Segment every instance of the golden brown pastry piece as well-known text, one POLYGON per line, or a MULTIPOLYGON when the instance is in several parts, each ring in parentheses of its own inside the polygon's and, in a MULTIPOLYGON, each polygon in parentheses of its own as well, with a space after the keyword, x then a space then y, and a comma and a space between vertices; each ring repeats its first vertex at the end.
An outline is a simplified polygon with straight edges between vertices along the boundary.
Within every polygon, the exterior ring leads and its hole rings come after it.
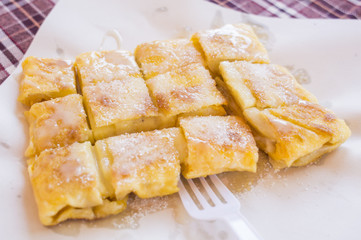
POLYGON ((187 143, 188 155, 182 163, 182 173, 184 177, 189 178, 203 177, 227 171, 248 171, 255 172, 257 167, 258 155, 258 150, 250 129, 243 119, 238 116, 202 116, 200 117, 190 117, 180 119, 180 125, 184 133, 187 143))
POLYGON ((84 109, 82 103, 82 96, 77 94, 72 94, 67 96, 54 99, 34 104, 29 111, 25 112, 25 115, 29 124, 29 134, 30 138, 29 145, 25 153, 28 158, 35 155, 46 149, 54 148, 69 145, 75 142, 93 141, 92 133, 88 126, 84 109))
POLYGON ((166 195, 174 193, 179 190, 177 184, 179 179, 180 169, 180 162, 183 157, 184 140, 179 128, 167 128, 169 129, 158 130, 147 132, 128 134, 113 137, 98 141, 95 144, 100 161, 99 165, 104 173, 107 185, 108 192, 114 192, 117 198, 120 199, 133 192, 142 198, 147 198, 166 195))
POLYGON ((138 45, 135 51, 135 57, 144 75, 145 79, 148 79, 167 72, 186 66, 190 64, 197 63, 203 64, 203 59, 201 53, 197 51, 193 44, 190 40, 184 39, 178 39, 174 40, 155 41, 138 45))
POLYGON ((96 140, 124 133, 152 130, 162 126, 157 116, 158 112, 151 99, 147 88, 139 68, 132 54, 128 51, 100 51, 84 53, 78 56, 75 62, 79 79, 80 79, 84 98, 84 102, 92 129, 96 140))
POLYGON ((243 60, 256 63, 269 63, 269 58, 265 47, 263 46, 254 32, 251 26, 244 24, 229 24, 220 28, 202 31, 196 33, 191 37, 196 46, 204 55, 208 66, 211 71, 216 74, 219 74, 219 64, 223 61, 228 61, 243 60))
POLYGON ((126 78, 122 80, 116 80, 109 82, 100 82, 94 85, 83 87, 84 104, 87 111, 91 127, 96 140, 128 132, 136 132, 157 129, 159 121, 157 117, 158 113, 157 109, 154 105, 149 95, 148 90, 144 81, 142 78, 126 78))
POLYGON ((109 82, 115 80, 121 80, 127 78, 141 78, 142 75, 132 53, 128 51, 122 50, 115 50, 111 51, 97 51, 84 53, 78 56, 77 57, 75 63, 79 80, 82 88, 86 86, 94 85, 99 82, 109 82))
POLYGON ((259 147, 271 156, 271 162, 275 168, 283 168, 293 166, 303 166, 317 160, 320 156, 333 150, 346 140, 350 135, 350 131, 344 121, 336 117, 334 113, 317 104, 317 99, 300 85, 296 81, 294 77, 284 68, 278 65, 260 64, 254 64, 243 61, 238 62, 221 62, 220 69, 224 82, 236 103, 242 110, 244 116, 254 131, 255 138, 259 147))
POLYGON ((215 83, 210 74, 201 64, 192 64, 185 67, 159 75, 145 81, 150 91, 150 93, 157 105, 160 113, 163 114, 164 119, 168 118, 174 120, 173 116, 182 115, 226 115, 222 105, 226 104, 226 101, 220 92, 216 88, 215 83))
POLYGON ((237 103, 243 110, 252 107, 256 107, 259 109, 289 105, 296 103, 300 100, 303 100, 317 103, 316 97, 314 96, 301 86, 290 72, 282 66, 273 64, 254 64, 249 62, 243 61, 229 62, 225 61, 220 64, 220 71, 224 81, 237 103))
POLYGON ((25 105, 30 106, 35 103, 76 93, 75 77, 72 62, 58 59, 41 58, 31 57, 26 58, 22 63, 23 73, 21 80, 18 100, 25 105))
POLYGON ((54 225, 68 219, 93 219, 106 216, 112 214, 116 214, 125 209, 127 198, 117 199, 106 191, 103 180, 102 173, 99 172, 94 154, 90 142, 83 143, 75 143, 69 146, 44 151, 38 156, 29 160, 28 170, 35 197, 38 207, 39 216, 41 221, 44 225, 54 225))
POLYGON ((251 108, 245 110, 244 114, 247 120, 255 130, 254 134, 257 142, 261 149, 270 155, 272 164, 276 168, 281 168, 293 166, 303 166, 315 161, 324 154, 330 152, 335 149, 347 139, 350 135, 350 130, 343 120, 337 118, 331 111, 327 110, 319 105, 304 101, 297 104, 273 109, 273 108, 262 110, 251 108))

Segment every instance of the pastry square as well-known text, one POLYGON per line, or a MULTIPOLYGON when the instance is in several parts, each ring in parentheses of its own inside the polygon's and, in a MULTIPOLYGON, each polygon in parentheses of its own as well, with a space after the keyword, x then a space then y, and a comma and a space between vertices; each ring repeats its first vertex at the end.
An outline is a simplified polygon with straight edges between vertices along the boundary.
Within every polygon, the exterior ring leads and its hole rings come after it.
POLYGON ((152 130, 158 127, 158 114, 157 109, 154 105, 149 95, 148 90, 144 81, 142 78, 128 78, 121 80, 116 80, 109 82, 99 82, 95 85, 83 87, 83 93, 85 106, 93 133, 96 140, 124 133, 152 130))
POLYGON ((220 65, 220 71, 224 81, 237 103, 243 110, 252 107, 257 107, 258 109, 262 109, 270 107, 276 107, 294 104, 301 100, 317 103, 316 97, 314 96, 301 86, 287 69, 279 65, 271 64, 255 64, 244 61, 238 61, 234 62, 222 62, 220 65))
POLYGON ((286 107, 277 108, 269 109, 271 114, 286 121, 288 121, 307 129, 315 132, 320 135, 326 135, 330 137, 329 144, 339 144, 345 142, 350 135, 350 130, 346 124, 344 120, 340 119, 331 111, 317 104, 305 101, 300 101, 299 103, 286 107))
POLYGON ((38 156, 29 160, 28 170, 35 197, 38 207, 39 216, 41 221, 44 225, 54 225, 68 219, 92 219, 118 213, 125 209, 126 205, 126 198, 122 199, 118 201, 111 198, 107 193, 97 166, 96 160, 90 142, 76 143, 65 147, 53 149, 45 150, 38 156))
POLYGON ((194 63, 198 63, 203 64, 203 59, 201 53, 197 51, 197 50, 191 41, 186 39, 178 39, 174 40, 155 41, 138 45, 135 51, 135 57, 144 75, 145 79, 148 79, 156 76, 179 68, 194 63))
POLYGON ((125 78, 141 78, 142 75, 132 53, 128 51, 122 50, 114 50, 112 51, 97 51, 84 53, 78 56, 74 64, 76 68, 79 80, 82 87, 93 85, 99 82, 109 82, 115 80, 121 80, 125 78))
POLYGON ((276 168, 283 168, 293 166, 304 166, 319 159, 321 156, 335 149, 350 136, 350 130, 343 120, 339 119, 330 111, 317 104, 301 101, 300 103, 289 106, 259 110, 255 108, 249 108, 244 111, 244 115, 250 125, 254 130, 255 139, 259 147, 270 155, 272 165, 276 168))
POLYGON ((153 78, 146 80, 146 83, 150 91, 150 93, 157 105, 160 112, 166 116, 175 116, 180 114, 184 114, 192 112, 192 115, 197 115, 198 111, 202 116, 203 109, 207 109, 211 108, 214 110, 219 110, 220 112, 215 111, 214 115, 224 115, 224 110, 222 105, 226 104, 226 101, 220 92, 216 88, 215 83, 210 74, 201 64, 192 64, 185 67, 159 75, 153 78))
POLYGON ((69 61, 55 59, 31 57, 26 58, 22 63, 23 73, 21 80, 18 100, 25 105, 30 106, 35 103, 55 98, 77 93, 76 89, 75 76, 73 69, 73 64, 69 61))
POLYGON ((180 163, 185 152, 180 150, 185 147, 183 137, 179 128, 169 128, 167 129, 121 135, 97 141, 95 145, 100 163, 99 165, 106 177, 108 192, 115 192, 117 199, 121 199, 132 191, 142 198, 148 198, 166 195, 174 193, 179 190, 177 184, 179 179, 180 169, 180 163))
POLYGON ((182 173, 185 178, 193 178, 216 174, 227 171, 246 171, 255 172, 257 167, 258 155, 258 149, 249 127, 241 117, 237 116, 202 116, 200 117, 193 117, 181 118, 179 123, 184 133, 187 143, 188 155, 182 163, 182 173))
POLYGON ((269 58, 265 47, 263 46, 254 32, 252 27, 246 24, 235 24, 233 25, 229 24, 220 28, 202 31, 196 33, 191 37, 197 48, 198 48, 202 51, 204 55, 209 68, 213 73, 218 74, 219 72, 219 64, 223 61, 229 61, 242 60, 257 63, 269 63, 269 58))
POLYGON ((82 101, 82 96, 77 94, 72 94, 67 96, 33 104, 29 111, 25 112, 25 115, 29 124, 29 134, 30 138, 29 145, 25 153, 26 156, 29 157, 40 154, 40 152, 46 149, 54 148, 69 145, 75 142, 79 142, 92 141, 93 139, 92 133, 88 126, 87 120, 82 101))

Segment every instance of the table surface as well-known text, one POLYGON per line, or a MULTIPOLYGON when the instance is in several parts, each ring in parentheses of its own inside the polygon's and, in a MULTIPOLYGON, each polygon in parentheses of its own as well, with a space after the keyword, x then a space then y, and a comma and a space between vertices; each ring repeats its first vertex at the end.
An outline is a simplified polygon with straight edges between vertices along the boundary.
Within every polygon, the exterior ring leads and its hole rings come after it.
MULTIPOLYGON (((12 73, 27 50, 35 35, 41 25, 58 0, 1 0, 0 5, 0 85, 12 73)), ((262 16, 286 18, 318 18, 361 19, 361 0, 315 0, 317 1, 307 0, 298 1, 290 0, 273 1, 267 0, 256 0, 252 1, 236 0, 207 0, 218 5, 243 12, 262 16)))

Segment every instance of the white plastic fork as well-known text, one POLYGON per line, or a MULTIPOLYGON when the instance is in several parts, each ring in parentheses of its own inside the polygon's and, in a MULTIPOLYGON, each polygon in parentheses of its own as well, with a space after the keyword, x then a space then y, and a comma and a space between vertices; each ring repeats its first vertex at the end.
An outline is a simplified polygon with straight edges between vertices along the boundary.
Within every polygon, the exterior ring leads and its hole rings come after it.
POLYGON ((203 220, 212 220, 223 219, 231 228, 240 240, 261 240, 262 238, 258 235, 245 218, 240 211, 240 203, 237 199, 228 189, 216 175, 209 176, 209 178, 213 184, 214 191, 205 178, 199 178, 202 185, 205 191, 201 191, 191 179, 187 180, 183 178, 179 181, 179 187, 180 189, 179 194, 185 208, 190 216, 196 219, 203 220), (192 198, 191 193, 186 188, 182 180, 187 181, 190 187, 189 190, 191 190, 199 203, 198 205, 192 198), (214 206, 211 205, 207 200, 205 196, 202 192, 207 194, 214 206))

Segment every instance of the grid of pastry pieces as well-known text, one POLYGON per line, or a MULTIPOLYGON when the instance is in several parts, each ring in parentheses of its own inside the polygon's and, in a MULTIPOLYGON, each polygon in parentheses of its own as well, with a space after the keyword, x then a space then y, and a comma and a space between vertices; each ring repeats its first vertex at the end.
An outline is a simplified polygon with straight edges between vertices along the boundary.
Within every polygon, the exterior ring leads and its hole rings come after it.
POLYGON ((258 148, 267 153, 273 166, 278 169, 296 166, 304 166, 336 148, 350 136, 350 131, 344 121, 336 117, 334 113, 319 105, 315 96, 302 87, 284 67, 270 63, 267 52, 250 26, 243 24, 230 24, 217 29, 196 32, 190 39, 165 40, 149 42, 138 45, 134 53, 123 50, 90 52, 79 55, 74 61, 29 57, 22 63, 23 75, 20 86, 19 101, 31 108, 25 114, 29 124, 30 140, 25 154, 28 158, 28 170, 41 221, 45 225, 54 225, 69 219, 93 219, 119 213, 126 208, 128 194, 133 193, 142 199, 172 194, 178 191, 177 185, 181 174, 186 178, 196 178, 228 171, 245 171, 256 172, 258 157, 258 148))

